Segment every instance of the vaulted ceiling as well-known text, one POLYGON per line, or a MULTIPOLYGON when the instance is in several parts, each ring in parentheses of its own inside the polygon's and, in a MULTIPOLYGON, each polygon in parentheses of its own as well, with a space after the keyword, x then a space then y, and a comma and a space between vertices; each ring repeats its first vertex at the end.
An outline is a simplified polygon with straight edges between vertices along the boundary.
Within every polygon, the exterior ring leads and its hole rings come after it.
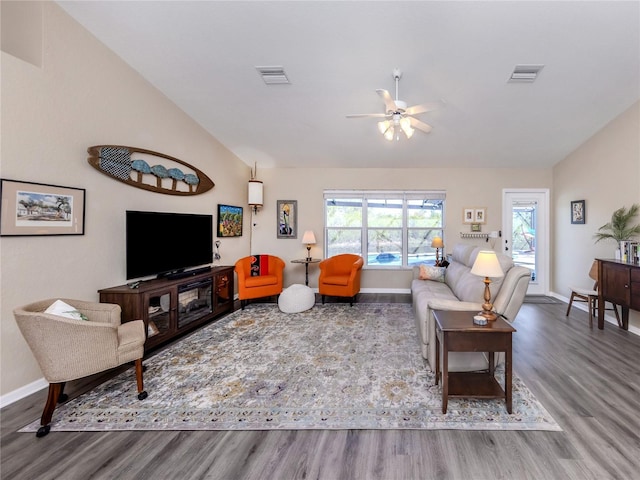
POLYGON ((58 1, 66 11, 247 164, 268 167, 551 167, 640 98, 640 1, 534 1, 465 2, 461 1, 121 1, 58 1), (416 116, 434 128, 428 135, 417 130, 411 139, 384 140, 373 118, 345 118, 350 113, 383 113, 385 108, 375 89, 386 89, 395 97, 394 67, 404 72, 399 84, 399 97, 410 105, 442 100, 444 107, 416 116), (267 85, 257 73, 256 66, 283 66, 290 85, 267 85), (516 65, 545 65, 534 83, 507 82, 516 65))

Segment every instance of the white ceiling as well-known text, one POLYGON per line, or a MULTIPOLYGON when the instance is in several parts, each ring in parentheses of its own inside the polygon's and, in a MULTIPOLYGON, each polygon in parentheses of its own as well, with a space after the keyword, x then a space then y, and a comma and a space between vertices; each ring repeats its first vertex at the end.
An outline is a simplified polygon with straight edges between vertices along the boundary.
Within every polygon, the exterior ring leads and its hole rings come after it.
POLYGON ((357 1, 194 1, 61 1, 57 3, 246 163, 260 167, 543 167, 553 166, 640 98, 640 1, 565 2, 357 1), (434 127, 430 135, 417 131, 412 139, 387 142, 378 131, 375 118, 346 119, 347 114, 384 112, 384 105, 374 90, 382 88, 395 95, 392 69, 401 68, 400 98, 411 105, 443 99, 446 107, 417 117, 434 127), (545 64, 535 84, 506 82, 516 64, 545 64), (255 66, 283 66, 292 84, 267 86, 255 70, 255 66))

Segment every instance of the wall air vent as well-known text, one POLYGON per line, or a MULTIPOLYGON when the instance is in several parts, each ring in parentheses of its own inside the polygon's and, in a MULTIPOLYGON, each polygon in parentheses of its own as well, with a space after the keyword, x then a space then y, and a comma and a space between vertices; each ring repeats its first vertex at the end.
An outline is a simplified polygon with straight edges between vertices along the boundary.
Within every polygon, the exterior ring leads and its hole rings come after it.
POLYGON ((261 66, 256 68, 266 85, 281 84, 291 84, 282 66, 261 66))
POLYGON ((544 65, 516 65, 508 81, 508 82, 519 83, 530 83, 534 82, 537 78, 544 65))

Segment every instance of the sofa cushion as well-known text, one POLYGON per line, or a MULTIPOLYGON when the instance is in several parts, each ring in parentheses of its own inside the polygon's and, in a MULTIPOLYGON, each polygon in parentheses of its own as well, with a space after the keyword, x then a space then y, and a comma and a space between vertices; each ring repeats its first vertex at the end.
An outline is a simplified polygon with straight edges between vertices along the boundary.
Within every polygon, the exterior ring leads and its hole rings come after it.
POLYGON ((259 276, 246 277, 245 281, 245 286, 249 288, 253 287, 257 287, 271 285, 275 285, 278 283, 278 279, 276 275, 263 275, 259 276))
POLYGON ((429 280, 441 282, 444 282, 445 273, 446 269, 443 267, 439 267, 428 265, 423 264, 419 266, 419 280, 429 280))

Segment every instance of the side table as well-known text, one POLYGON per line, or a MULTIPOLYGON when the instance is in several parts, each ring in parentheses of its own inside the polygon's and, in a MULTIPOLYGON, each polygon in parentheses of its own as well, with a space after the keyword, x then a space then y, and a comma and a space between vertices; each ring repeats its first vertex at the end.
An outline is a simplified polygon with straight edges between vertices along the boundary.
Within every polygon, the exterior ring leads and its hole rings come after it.
POLYGON ((308 286, 308 274, 309 264, 314 263, 318 263, 322 260, 321 259, 313 258, 305 258, 303 259, 299 259, 291 260, 291 263, 305 264, 305 285, 308 286))
POLYGON ((505 398, 507 413, 512 414, 512 334, 516 331, 510 324, 500 317, 484 326, 478 326, 473 323, 474 312, 434 310, 433 314, 436 324, 436 386, 439 382, 440 373, 442 373, 442 412, 446 414, 448 397, 501 398, 505 398), (448 356, 449 352, 488 352, 489 362, 489 372, 448 372, 448 356), (505 384, 503 389, 495 379, 495 367, 494 356, 495 352, 505 352, 505 384), (440 370, 440 350, 442 350, 442 372, 440 370))

